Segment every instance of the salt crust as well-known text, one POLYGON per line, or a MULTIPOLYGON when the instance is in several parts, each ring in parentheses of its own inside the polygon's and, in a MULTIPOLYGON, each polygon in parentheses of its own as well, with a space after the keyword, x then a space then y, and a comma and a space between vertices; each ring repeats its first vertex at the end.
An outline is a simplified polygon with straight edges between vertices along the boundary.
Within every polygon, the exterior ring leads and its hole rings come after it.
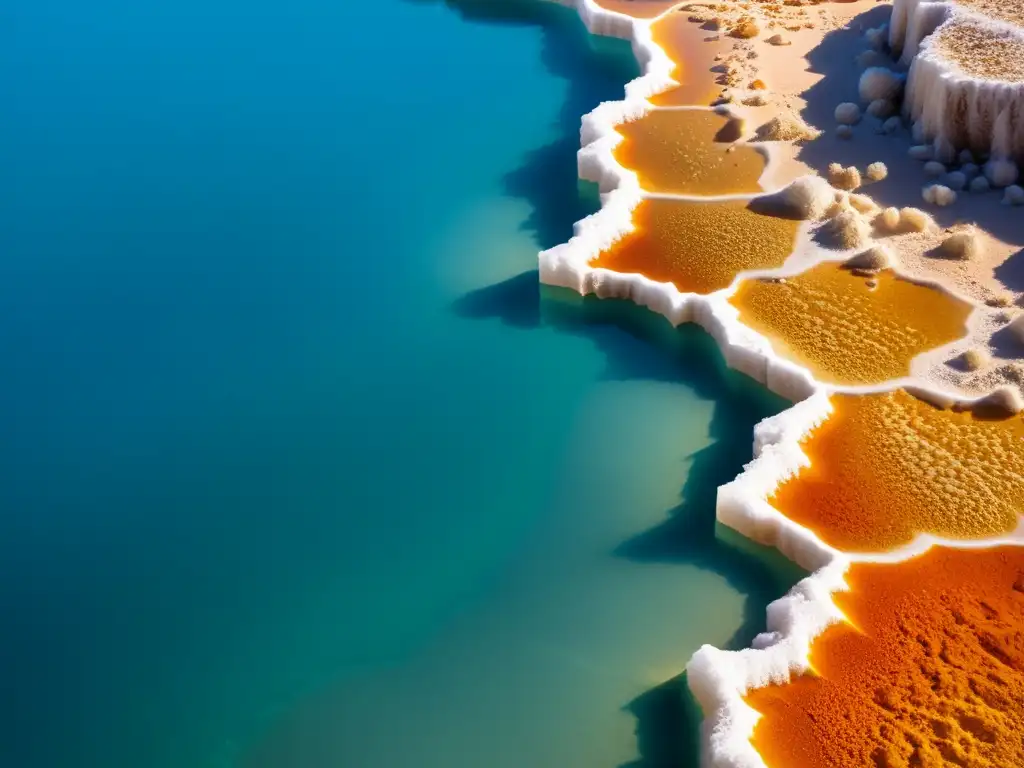
MULTIPOLYGON (((820 541, 811 531, 789 520, 766 501, 779 484, 811 464, 799 442, 832 413, 829 395, 835 392, 871 393, 903 387, 932 403, 969 405, 983 398, 968 400, 909 377, 869 387, 830 387, 815 381, 808 371, 777 356, 765 338, 738 322, 738 311, 727 301, 741 279, 753 277, 779 278, 798 273, 826 257, 810 243, 804 224, 795 253, 781 269, 739 274, 730 287, 706 296, 680 293, 671 283, 657 283, 641 275, 623 274, 590 266, 591 260, 633 229, 631 213, 644 197, 635 174, 617 164, 611 152, 621 138, 614 128, 616 123, 637 118, 652 108, 644 99, 676 85, 670 76, 672 63, 651 38, 651 20, 639 20, 598 7, 593 0, 554 0, 577 9, 589 32, 629 39, 644 74, 626 86, 624 101, 603 103, 582 119, 579 177, 598 183, 602 193, 602 210, 576 223, 571 240, 539 254, 540 280, 545 283, 603 297, 627 298, 664 316, 675 325, 695 321, 715 338, 727 363, 796 404, 755 426, 753 459, 735 480, 718 488, 716 519, 756 542, 773 547, 811 573, 783 597, 767 606, 767 631, 756 637, 750 649, 726 652, 705 644, 687 663, 688 685, 704 711, 702 765, 714 768, 767 768, 750 741, 759 714, 744 702, 745 692, 808 671, 811 642, 828 626, 843 619, 831 595, 847 588, 844 577, 851 562, 897 562, 920 554, 934 545, 975 548, 1024 543, 1024 524, 1007 537, 979 542, 944 541, 922 534, 905 547, 882 554, 843 554, 820 541)), ((903 7, 902 28, 907 26, 907 6, 919 0, 895 0, 903 7)), ((951 293, 944 285, 918 280, 951 293)), ((732 199, 752 199, 758 196, 728 196, 732 199)), ((919 357, 939 355, 937 349, 919 357)))
POLYGON ((919 123, 920 134, 926 139, 995 156, 1020 158, 1024 149, 1024 83, 979 77, 968 74, 955 62, 942 54, 935 31, 959 24, 970 24, 1024 43, 1024 30, 1002 21, 985 17, 969 7, 947 0, 894 0, 889 30, 889 44, 909 68, 903 109, 906 116, 919 123))

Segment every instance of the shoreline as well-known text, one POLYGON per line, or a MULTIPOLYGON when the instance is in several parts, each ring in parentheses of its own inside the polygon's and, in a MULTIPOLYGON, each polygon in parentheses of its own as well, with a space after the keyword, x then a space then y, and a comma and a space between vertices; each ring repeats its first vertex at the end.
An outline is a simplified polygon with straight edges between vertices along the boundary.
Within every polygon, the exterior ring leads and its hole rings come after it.
MULTIPOLYGON (((761 178, 762 194, 709 197, 645 193, 635 172, 618 164, 613 151, 623 138, 615 127, 658 109, 647 100, 679 85, 671 76, 676 64, 655 42, 650 28, 674 9, 637 19, 604 7, 596 0, 555 0, 575 8, 589 32, 629 39, 641 68, 641 76, 627 85, 623 101, 604 103, 582 118, 579 178, 597 183, 603 203, 599 212, 577 223, 574 238, 539 255, 541 282, 604 298, 626 298, 661 315, 674 325, 695 322, 714 338, 727 364, 794 403, 792 407, 758 424, 754 434, 754 459, 737 478, 718 489, 717 521, 756 543, 769 546, 812 573, 767 610, 767 632, 745 651, 722 651, 706 645, 686 665, 690 687, 705 713, 702 750, 704 764, 729 767, 766 766, 751 742, 759 715, 744 700, 746 692, 773 683, 782 683, 810 671, 811 645, 827 628, 845 620, 832 596, 847 589, 844 575, 853 563, 900 563, 937 546, 964 550, 1024 545, 1024 521, 1006 535, 973 540, 945 539, 920 531, 910 544, 882 553, 850 553, 830 547, 809 529, 796 524, 768 502, 779 485, 811 465, 801 445, 832 413, 831 395, 880 393, 903 389, 928 402, 966 411, 983 401, 1001 382, 971 387, 968 378, 945 373, 949 356, 994 335, 999 308, 986 304, 983 291, 949 278, 943 262, 926 271, 928 263, 902 255, 910 246, 921 250, 922 237, 908 247, 898 244, 901 265, 891 268, 896 276, 933 288, 972 307, 964 335, 913 357, 908 375, 867 385, 824 384, 809 370, 777 354, 769 339, 740 322, 739 312, 729 301, 743 280, 792 277, 819 263, 843 261, 855 251, 825 251, 811 240, 812 223, 802 222, 792 255, 779 268, 737 273, 729 288, 705 295, 682 292, 670 283, 658 283, 638 274, 624 274, 590 266, 612 243, 634 231, 632 212, 644 199, 667 198, 683 201, 752 200, 775 193, 810 168, 796 156, 800 149, 789 142, 751 142, 768 158, 761 178)), ((820 28, 787 33, 801 43, 772 47, 770 56, 748 58, 769 83, 795 61, 802 60, 824 37, 820 28)), ((806 91, 822 79, 792 73, 797 92, 781 94, 781 103, 727 105, 724 109, 736 117, 760 123, 781 112, 796 113, 806 91)), ((818 25, 831 32, 878 5, 862 1, 817 7, 818 25)), ((720 110, 724 108, 693 106, 684 109, 720 110)))

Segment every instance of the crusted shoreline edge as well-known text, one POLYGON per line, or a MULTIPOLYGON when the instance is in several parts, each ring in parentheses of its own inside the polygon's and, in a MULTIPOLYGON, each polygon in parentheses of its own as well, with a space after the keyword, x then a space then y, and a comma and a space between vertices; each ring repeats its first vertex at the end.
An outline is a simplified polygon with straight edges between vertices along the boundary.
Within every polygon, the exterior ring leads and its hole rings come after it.
MULTIPOLYGON (((636 174, 617 163, 612 152, 621 139, 614 126, 638 118, 655 108, 645 100, 678 84, 671 76, 675 64, 653 40, 651 26, 676 6, 651 19, 638 19, 598 6, 594 0, 552 0, 576 10, 589 33, 620 38, 630 42, 642 75, 626 85, 624 100, 603 103, 582 118, 578 159, 579 178, 598 184, 602 203, 600 211, 576 223, 572 239, 539 254, 540 282, 606 298, 626 298, 665 317, 673 325, 696 322, 715 339, 728 366, 748 375, 795 405, 755 426, 752 460, 734 480, 718 488, 716 511, 718 521, 753 541, 772 547, 811 573, 784 596, 767 606, 767 631, 755 637, 751 648, 728 652, 704 644, 686 664, 688 684, 703 711, 701 764, 718 768, 767 768, 751 741, 759 714, 743 701, 747 691, 772 683, 783 683, 808 670, 811 644, 829 625, 844 620, 831 595, 846 589, 845 574, 853 562, 900 562, 938 545, 969 550, 1024 543, 1024 523, 1007 536, 970 541, 950 540, 920 533, 909 545, 881 554, 845 554, 827 545, 806 528, 791 521, 766 501, 781 483, 811 463, 799 443, 833 412, 829 397, 833 393, 864 394, 906 388, 922 398, 968 406, 982 398, 966 398, 923 381, 914 375, 870 386, 842 387, 817 382, 809 371, 776 355, 767 339, 739 322, 739 311, 727 301, 741 279, 758 276, 788 276, 817 262, 836 259, 818 256, 812 261, 800 257, 800 241, 806 241, 807 225, 803 224, 794 254, 778 269, 739 273, 728 288, 708 295, 682 293, 672 284, 590 266, 591 259, 633 230, 632 211, 644 198, 667 197, 684 200, 752 199, 760 195, 704 197, 642 193, 636 174)), ((923 280, 895 269, 899 277, 934 286, 978 309, 980 305, 937 281, 923 280)), ((773 148, 766 146, 767 165, 762 179, 770 175, 773 148)), ((968 328, 980 318, 975 310, 968 321, 968 328)), ((895 0, 904 8, 915 0, 895 0)), ((914 360, 935 355, 932 349, 914 360)))

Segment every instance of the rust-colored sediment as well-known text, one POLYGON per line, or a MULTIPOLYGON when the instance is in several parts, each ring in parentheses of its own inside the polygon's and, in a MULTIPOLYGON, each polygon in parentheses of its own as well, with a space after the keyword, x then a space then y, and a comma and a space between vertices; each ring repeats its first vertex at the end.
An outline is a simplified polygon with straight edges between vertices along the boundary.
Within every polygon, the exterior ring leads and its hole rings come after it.
POLYGON ((754 193, 761 191, 758 181, 765 167, 765 158, 755 148, 745 145, 730 145, 722 142, 735 141, 742 133, 742 122, 712 111, 696 110, 655 110, 636 120, 621 124, 615 128, 624 138, 614 150, 615 159, 623 166, 636 172, 644 189, 652 192, 708 196, 731 194, 754 193))
POLYGON ((849 385, 878 383, 908 375, 914 356, 962 337, 971 306, 938 289, 903 280, 887 269, 873 278, 876 288, 870 288, 872 280, 859 277, 835 263, 824 263, 782 282, 745 280, 731 301, 740 311, 740 321, 766 336, 780 355, 808 368, 820 382, 849 385))
POLYGON ((875 395, 833 395, 833 414, 803 441, 802 447, 812 464, 784 482, 769 501, 788 518, 808 528, 829 545, 847 552, 886 551, 909 543, 920 532, 948 538, 971 539, 1005 534, 1017 527, 1019 515, 1024 514, 1024 416, 1018 415, 1001 419, 979 419, 971 413, 939 409, 902 390, 875 395))
POLYGON ((694 202, 663 199, 646 199, 633 212, 634 231, 600 254, 591 264, 622 273, 638 273, 658 282, 672 282, 680 291, 706 294, 728 287, 741 270, 780 267, 794 247, 798 226, 797 222, 758 214, 750 210, 746 201, 694 202))
POLYGON ((682 0, 596 0, 596 4, 607 10, 621 13, 639 19, 650 19, 658 16, 678 4, 682 0))
POLYGON ((651 103, 658 106, 709 106, 718 98, 721 88, 716 82, 716 75, 710 70, 714 65, 714 54, 730 50, 723 37, 714 42, 705 42, 705 38, 711 33, 701 29, 698 24, 689 21, 685 12, 674 12, 668 14, 654 23, 651 29, 654 41, 676 65, 671 76, 680 85, 650 98, 651 103))
POLYGON ((816 675, 804 675, 785 685, 774 685, 751 692, 746 701, 761 714, 752 742, 770 768, 897 768, 953 766, 1004 768, 1024 765, 1024 549, 1015 547, 976 550, 934 549, 915 559, 897 564, 856 564, 847 575, 851 592, 836 594, 836 601, 853 625, 835 625, 812 644, 811 663, 816 675))

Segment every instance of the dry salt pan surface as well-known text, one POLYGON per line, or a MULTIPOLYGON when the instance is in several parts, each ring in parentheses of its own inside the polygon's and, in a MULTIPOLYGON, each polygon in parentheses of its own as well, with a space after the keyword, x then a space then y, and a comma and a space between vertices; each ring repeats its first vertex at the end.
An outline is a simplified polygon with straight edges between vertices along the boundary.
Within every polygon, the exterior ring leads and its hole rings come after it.
POLYGON ((676 323, 697 322, 717 340, 726 362, 795 404, 755 428, 753 460, 735 480, 718 489, 718 521, 779 551, 812 573, 767 609, 767 629, 750 648, 732 653, 705 646, 686 664, 688 682, 703 711, 703 764, 720 768, 839 765, 1009 764, 1020 757, 1024 723, 1003 691, 1019 689, 1024 679, 1024 536, 1024 311, 1024 220, 1017 165, 1024 153, 1021 8, 992 3, 855 0, 849 3, 670 3, 657 0, 559 0, 576 8, 590 31, 630 40, 644 75, 627 85, 623 100, 603 104, 582 119, 579 174, 602 190, 602 210, 577 224, 572 240, 539 254, 541 281, 587 294, 631 299, 676 323), (960 663, 940 655, 953 647, 960 663))

